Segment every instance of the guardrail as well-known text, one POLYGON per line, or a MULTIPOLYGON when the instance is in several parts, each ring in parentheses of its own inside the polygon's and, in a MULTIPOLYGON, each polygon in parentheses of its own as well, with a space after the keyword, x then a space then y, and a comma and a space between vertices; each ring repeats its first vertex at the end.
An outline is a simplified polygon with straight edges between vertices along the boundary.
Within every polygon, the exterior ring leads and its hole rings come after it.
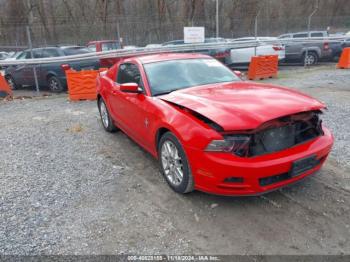
POLYGON ((306 43, 306 44, 323 42, 334 43, 343 41, 346 37, 329 37, 327 38, 297 38, 299 39, 291 38, 267 40, 254 40, 240 41, 197 44, 188 44, 173 46, 166 46, 155 48, 148 48, 124 49, 91 53, 67 56, 48 58, 42 58, 24 59, 9 61, 0 61, 0 66, 21 65, 25 64, 29 65, 44 64, 62 62, 82 61, 92 59, 97 59, 112 58, 133 56, 173 52, 181 52, 192 51, 194 52, 204 50, 211 50, 220 48, 235 49, 248 48, 268 44, 284 44, 282 45, 293 43, 306 43))

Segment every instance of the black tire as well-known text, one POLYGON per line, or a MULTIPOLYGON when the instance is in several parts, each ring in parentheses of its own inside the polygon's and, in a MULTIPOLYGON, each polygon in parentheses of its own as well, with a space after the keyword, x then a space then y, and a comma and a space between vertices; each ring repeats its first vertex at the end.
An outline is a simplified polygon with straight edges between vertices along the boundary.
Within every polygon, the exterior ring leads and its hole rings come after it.
POLYGON ((303 56, 302 60, 303 64, 310 65, 308 66, 317 64, 318 60, 319 60, 318 57, 317 53, 313 51, 308 51, 306 55, 306 51, 303 55, 303 56))
MULTIPOLYGON (((188 161, 184 150, 181 144, 175 135, 170 132, 166 132, 160 139, 158 146, 158 155, 160 170, 168 184, 175 192, 183 194, 191 192, 194 190, 194 182, 190 166, 188 161), (181 180, 177 181, 178 184, 172 182, 170 178, 170 174, 169 172, 167 176, 163 163, 162 154, 162 148, 166 146, 169 142, 176 147, 179 158, 180 156, 179 164, 181 161, 181 168, 183 176, 181 180)), ((174 169, 177 168, 175 163, 173 163, 174 169)))
POLYGON ((6 79, 9 86, 12 90, 15 90, 19 88, 19 84, 18 86, 11 75, 8 75, 4 78, 6 79))
POLYGON ((118 131, 118 129, 114 124, 107 107, 103 99, 101 98, 99 98, 98 103, 98 107, 101 119, 102 126, 103 126, 106 131, 112 133, 118 131))
POLYGON ((60 80, 55 76, 49 76, 47 79, 47 84, 50 91, 55 93, 59 93, 64 91, 64 88, 60 80))

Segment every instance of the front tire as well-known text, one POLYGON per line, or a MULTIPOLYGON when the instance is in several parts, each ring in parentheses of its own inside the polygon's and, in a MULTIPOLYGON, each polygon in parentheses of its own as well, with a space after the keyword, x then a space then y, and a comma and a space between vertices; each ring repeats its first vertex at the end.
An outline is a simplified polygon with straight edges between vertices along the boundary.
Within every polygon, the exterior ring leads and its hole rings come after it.
POLYGON ((118 129, 113 123, 112 119, 105 103, 103 99, 101 98, 99 98, 98 102, 98 106, 100 114, 101 120, 103 126, 106 131, 112 133, 117 131, 118 129))
POLYGON ((158 149, 158 155, 159 163, 161 171, 165 178, 168 184, 175 192, 183 194, 188 193, 194 190, 194 181, 191 172, 190 166, 188 161, 184 150, 181 144, 174 134, 167 132, 161 138, 159 142, 158 149))

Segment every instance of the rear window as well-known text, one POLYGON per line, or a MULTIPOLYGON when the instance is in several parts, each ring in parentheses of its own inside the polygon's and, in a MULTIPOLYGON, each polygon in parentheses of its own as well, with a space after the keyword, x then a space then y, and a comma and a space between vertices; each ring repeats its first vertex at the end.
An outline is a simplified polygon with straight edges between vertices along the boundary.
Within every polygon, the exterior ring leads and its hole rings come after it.
POLYGON ((91 52, 88 48, 82 47, 74 47, 70 48, 67 48, 63 49, 64 54, 67 56, 71 55, 84 54, 91 52))

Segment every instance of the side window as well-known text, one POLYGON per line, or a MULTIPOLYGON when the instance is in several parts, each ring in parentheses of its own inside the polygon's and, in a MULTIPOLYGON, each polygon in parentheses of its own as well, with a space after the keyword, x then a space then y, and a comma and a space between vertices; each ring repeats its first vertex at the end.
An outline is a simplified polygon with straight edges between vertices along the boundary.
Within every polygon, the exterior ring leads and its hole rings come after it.
POLYGON ((308 37, 308 34, 306 33, 300 33, 302 34, 297 34, 293 35, 293 38, 304 38, 308 37))
POLYGON ((119 66, 119 70, 117 76, 117 83, 121 84, 126 83, 135 83, 139 84, 140 87, 143 88, 143 85, 139 69, 138 69, 137 65, 128 63, 124 63, 126 64, 122 64, 119 66))
POLYGON ((87 47, 90 51, 95 52, 96 52, 96 46, 94 45, 90 45, 87 47))
POLYGON ((31 53, 32 52, 29 51, 25 52, 25 59, 31 59, 32 57, 31 58, 31 53))
POLYGON ((319 32, 317 33, 311 33, 311 37, 323 37, 324 36, 323 33, 319 32))
POLYGON ((34 58, 41 58, 42 56, 42 50, 33 50, 33 54, 34 58))

